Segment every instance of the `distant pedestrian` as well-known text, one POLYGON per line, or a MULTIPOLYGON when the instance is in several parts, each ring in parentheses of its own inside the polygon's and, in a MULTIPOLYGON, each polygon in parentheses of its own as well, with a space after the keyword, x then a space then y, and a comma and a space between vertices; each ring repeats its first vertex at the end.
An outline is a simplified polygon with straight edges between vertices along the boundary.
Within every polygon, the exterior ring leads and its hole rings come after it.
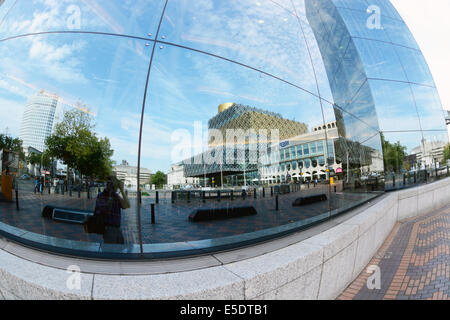
POLYGON ((58 179, 55 178, 53 181, 54 191, 54 193, 58 193, 58 179))
POLYGON ((40 181, 39 192, 42 194, 44 190, 45 184, 45 178, 41 178, 40 181))
POLYGON ((64 194, 64 181, 61 177, 58 182, 59 188, 60 193, 63 194, 64 194))
POLYGON ((40 192, 40 182, 39 178, 36 177, 35 181, 34 192, 35 193, 40 192))

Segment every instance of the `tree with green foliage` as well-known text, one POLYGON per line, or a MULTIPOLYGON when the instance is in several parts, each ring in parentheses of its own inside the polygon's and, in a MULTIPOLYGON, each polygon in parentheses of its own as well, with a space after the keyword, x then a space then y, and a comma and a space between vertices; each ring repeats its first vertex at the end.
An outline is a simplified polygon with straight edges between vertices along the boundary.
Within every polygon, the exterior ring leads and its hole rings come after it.
POLYGON ((402 168, 406 170, 408 166, 405 162, 405 158, 407 157, 406 147, 400 144, 400 141, 393 144, 385 139, 383 134, 381 134, 382 143, 384 156, 384 164, 385 170, 393 172, 400 172, 402 168))
POLYGON ((37 166, 36 165, 40 164, 41 160, 41 156, 37 153, 30 153, 26 158, 27 163, 33 165, 37 166))
POLYGON ((155 187, 159 188, 163 187, 167 182, 167 178, 165 174, 163 172, 159 171, 158 170, 151 178, 151 184, 157 186, 155 187))
POLYGON ((94 128, 92 122, 92 118, 88 113, 75 109, 65 113, 62 121, 56 125, 54 133, 46 139, 47 150, 51 156, 61 160, 67 165, 72 168, 76 168, 77 159, 73 156, 75 155, 74 150, 78 143, 82 143, 82 139, 88 137, 94 128))
POLYGON ((93 119, 88 113, 75 109, 65 113, 62 121, 56 125, 54 133, 46 139, 46 143, 47 149, 50 156, 61 160, 69 167, 78 171, 83 175, 92 178, 105 179, 112 174, 112 168, 113 162, 111 158, 114 152, 111 148, 110 142, 107 138, 99 139, 94 131, 95 126, 93 123, 93 119))
POLYGON ((96 135, 88 131, 80 132, 79 142, 76 144, 70 144, 68 147, 69 152, 74 155, 75 161, 74 167, 83 174, 89 177, 93 177, 101 179, 105 179, 112 174, 112 170, 113 162, 111 158, 114 152, 111 148, 110 140, 106 138, 101 139, 97 138, 96 135))
POLYGON ((0 134, 0 150, 15 152, 19 153, 19 157, 20 161, 25 159, 25 155, 23 149, 22 142, 23 141, 17 138, 12 138, 11 136, 3 134, 0 134))
POLYGON ((39 167, 39 171, 42 169, 50 170, 53 162, 48 152, 43 152, 45 153, 31 153, 26 157, 25 161, 29 164, 39 167))
POLYGON ((446 166, 447 163, 450 159, 450 144, 447 144, 444 149, 443 154, 443 161, 446 166))

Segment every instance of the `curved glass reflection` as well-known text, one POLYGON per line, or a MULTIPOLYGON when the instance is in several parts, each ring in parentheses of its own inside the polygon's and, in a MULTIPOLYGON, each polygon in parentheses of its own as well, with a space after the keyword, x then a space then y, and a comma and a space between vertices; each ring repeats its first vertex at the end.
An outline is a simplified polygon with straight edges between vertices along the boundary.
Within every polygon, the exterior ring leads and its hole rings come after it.
POLYGON ((158 258, 203 253, 246 245, 297 231, 363 204, 384 192, 431 182, 450 174, 444 149, 449 142, 442 107, 431 73, 410 31, 388 0, 282 0, 250 2, 209 0, 93 1, 0 0, 0 159, 2 170, 0 204, 0 234, 48 251, 99 258, 158 258))

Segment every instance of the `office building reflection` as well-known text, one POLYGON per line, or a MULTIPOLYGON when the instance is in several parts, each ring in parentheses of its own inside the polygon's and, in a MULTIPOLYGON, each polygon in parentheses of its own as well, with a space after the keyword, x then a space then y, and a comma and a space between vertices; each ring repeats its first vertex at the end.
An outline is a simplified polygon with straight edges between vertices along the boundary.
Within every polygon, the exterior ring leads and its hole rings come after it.
POLYGON ((45 140, 50 136, 53 131, 55 126, 59 119, 58 115, 61 111, 61 104, 57 95, 46 92, 43 90, 29 99, 25 107, 22 120, 19 138, 22 140, 24 149, 28 152, 27 148, 31 147, 42 153, 45 149, 45 140))

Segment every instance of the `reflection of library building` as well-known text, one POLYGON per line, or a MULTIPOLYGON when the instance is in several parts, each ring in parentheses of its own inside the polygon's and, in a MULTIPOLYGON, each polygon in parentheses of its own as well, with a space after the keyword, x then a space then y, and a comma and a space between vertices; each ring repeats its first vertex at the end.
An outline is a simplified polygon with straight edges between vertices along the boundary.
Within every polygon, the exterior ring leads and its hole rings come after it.
POLYGON ((280 114, 275 113, 256 108, 233 103, 227 103, 219 106, 219 112, 216 116, 209 120, 208 126, 209 130, 218 130, 225 139, 227 130, 234 129, 236 133, 241 133, 246 136, 235 136, 234 154, 233 157, 237 161, 233 163, 227 163, 227 149, 229 152, 230 147, 224 148, 223 143, 218 146, 214 145, 214 141, 210 140, 207 152, 195 156, 182 162, 172 166, 168 174, 168 181, 174 181, 178 182, 189 181, 201 181, 200 185, 212 185, 219 186, 223 184, 230 185, 236 185, 251 184, 260 180, 258 165, 250 159, 251 156, 249 150, 256 150, 257 154, 265 154, 268 143, 266 139, 274 139, 270 135, 271 131, 276 130, 278 133, 277 141, 287 139, 294 135, 301 135, 307 133, 307 125, 296 121, 283 118, 280 114), (217 152, 223 152, 223 164, 218 163, 210 164, 204 160, 217 152), (269 137, 259 137, 260 130, 267 130, 269 137), (251 138, 247 136, 250 129, 255 130, 256 136, 251 138), (238 141, 244 141, 245 147, 237 147, 238 141), (183 167, 183 175, 180 174, 180 167, 183 167))
MULTIPOLYGON (((241 129, 245 132, 250 129, 256 130, 279 130, 279 140, 268 139, 268 145, 255 142, 260 140, 251 141, 246 137, 246 149, 235 148, 235 159, 245 159, 245 163, 226 163, 226 150, 217 148, 210 139, 208 151, 176 164, 173 164, 171 169, 168 173, 168 186, 180 186, 188 184, 211 185, 218 186, 223 185, 266 184, 284 183, 328 179, 330 173, 334 175, 343 172, 342 164, 350 162, 349 157, 336 156, 335 149, 348 148, 349 141, 345 140, 345 146, 341 146, 342 142, 338 135, 337 122, 332 122, 312 128, 309 133, 306 124, 286 119, 278 114, 259 109, 232 103, 228 103, 219 106, 219 113, 209 121, 209 130, 214 129, 219 130, 225 138, 227 129, 241 129), (218 151, 223 152, 224 164, 204 164, 205 158, 218 151), (259 165, 251 161, 249 151, 252 147, 258 150, 261 164, 259 165), (266 150, 270 150, 268 155, 266 150)), ((359 166, 361 156, 357 155, 359 166)))
POLYGON ((273 152, 264 158, 262 166, 260 170, 261 180, 264 184, 298 182, 296 181, 324 180, 328 178, 327 171, 335 173, 342 170, 341 164, 337 164, 334 148, 334 142, 338 137, 338 132, 336 122, 332 122, 322 126, 313 128, 311 132, 296 136, 281 142, 278 146, 272 145, 271 149, 273 152))

